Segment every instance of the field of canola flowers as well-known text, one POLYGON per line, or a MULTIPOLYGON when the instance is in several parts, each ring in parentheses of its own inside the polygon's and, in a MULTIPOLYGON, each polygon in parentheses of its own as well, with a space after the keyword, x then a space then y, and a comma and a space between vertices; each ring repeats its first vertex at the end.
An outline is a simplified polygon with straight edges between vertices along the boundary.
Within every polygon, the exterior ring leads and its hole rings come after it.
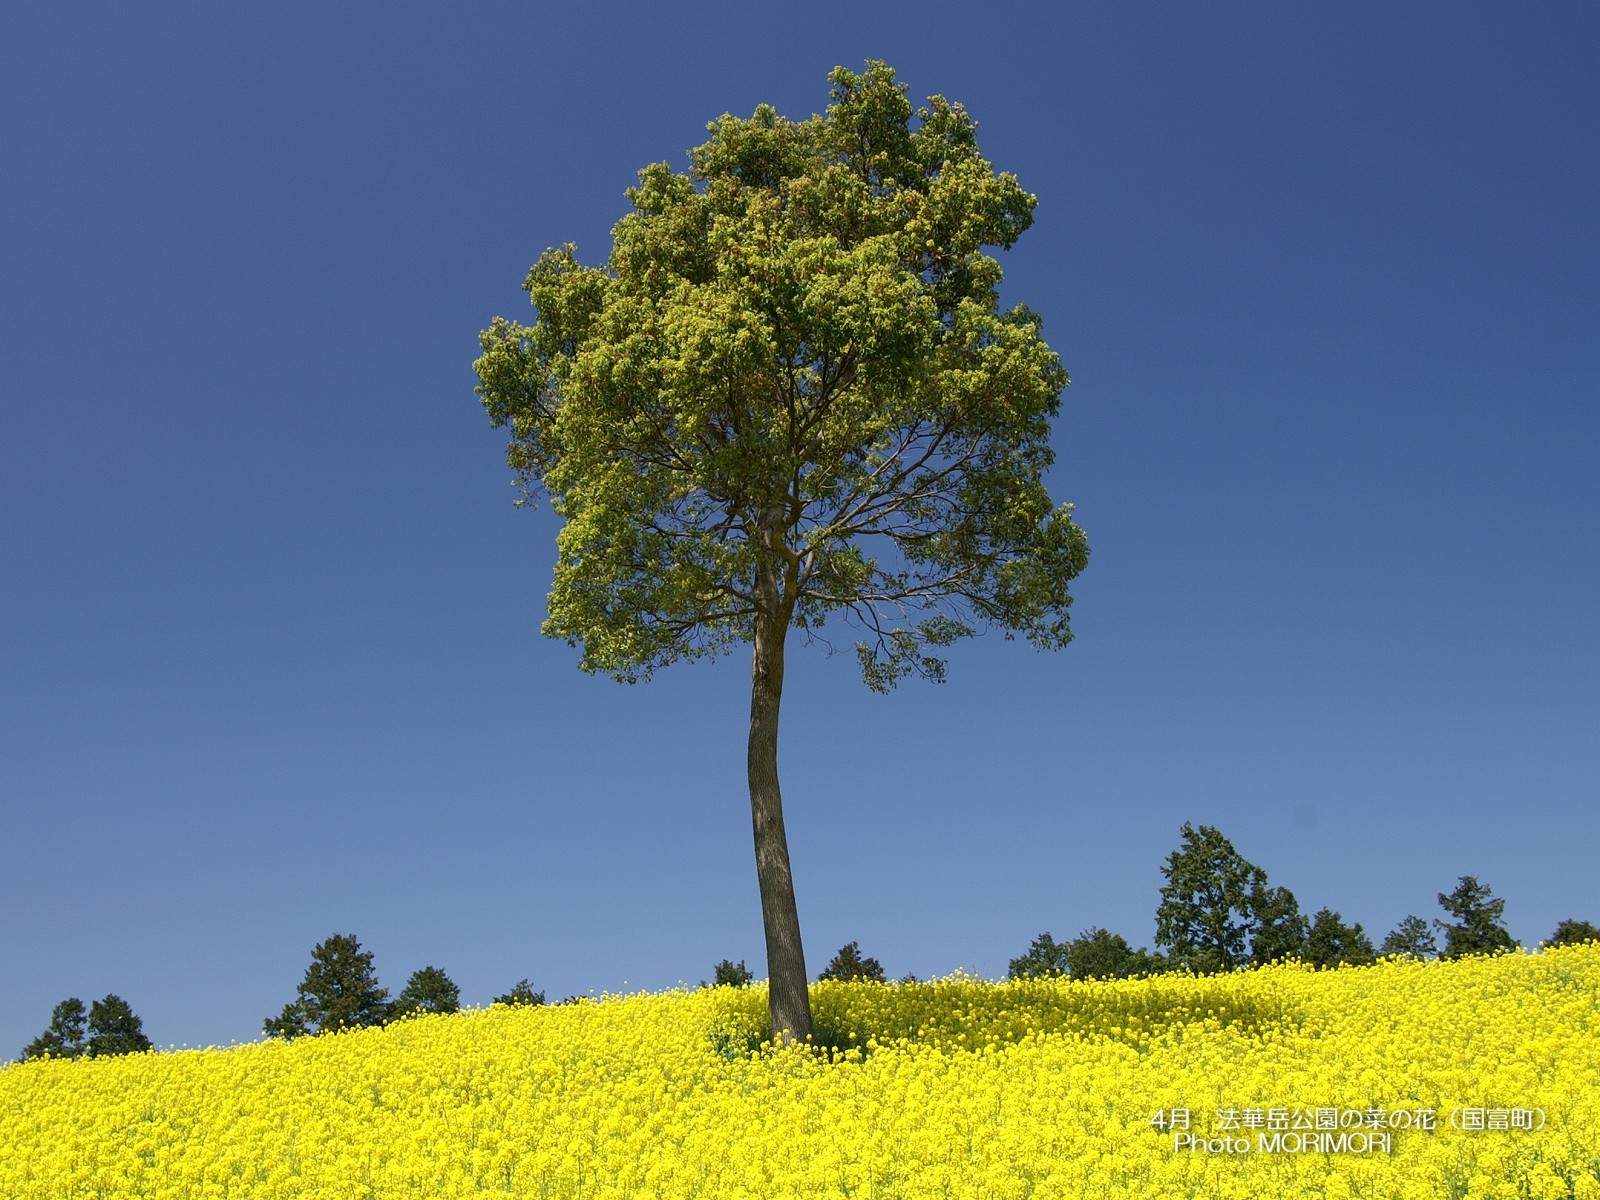
POLYGON ((1600 943, 1451 963, 1401 961, 1321 973, 1291 965, 1226 976, 1087 982, 1043 980, 998 984, 960 977, 913 985, 817 984, 812 991, 819 1025, 845 1049, 831 1057, 759 1046, 766 996, 761 988, 632 995, 557 1007, 500 1007, 309 1039, 98 1060, 17 1063, 0 1070, 0 1197, 122 1200, 434 1198, 815 1197, 1511 1197, 1600 1199, 1600 943))

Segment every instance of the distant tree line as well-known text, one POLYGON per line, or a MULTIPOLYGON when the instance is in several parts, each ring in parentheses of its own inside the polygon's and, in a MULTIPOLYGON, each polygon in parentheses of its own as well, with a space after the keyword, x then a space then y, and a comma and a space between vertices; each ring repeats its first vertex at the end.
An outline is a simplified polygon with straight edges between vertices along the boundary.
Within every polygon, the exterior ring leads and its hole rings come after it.
MULTIPOLYGON (((1513 950, 1517 947, 1501 920, 1505 902, 1474 876, 1461 876, 1454 891, 1437 897, 1450 921, 1407 915, 1377 948, 1359 923, 1347 924, 1339 912, 1323 907, 1307 918, 1289 889, 1270 885, 1266 871, 1245 859, 1217 828, 1186 824, 1181 829, 1182 843, 1162 868, 1165 880, 1156 914, 1156 950, 1132 949, 1124 938, 1101 928, 1090 928, 1068 943, 1057 943, 1048 931, 1035 939, 1025 954, 1009 962, 1011 978, 1063 974, 1080 978, 1117 978, 1179 970, 1210 974, 1293 959, 1321 968, 1372 963, 1379 957, 1455 958, 1513 950), (1441 950, 1434 932, 1445 938, 1441 950)), ((1585 921, 1563 920, 1547 943, 1555 947, 1600 938, 1600 929, 1585 921)))
POLYGON ((22 1050, 23 1060, 48 1057, 75 1059, 82 1057, 106 1057, 150 1050, 151 1044, 142 1031, 142 1022, 125 1000, 112 993, 87 1008, 79 998, 71 997, 55 1006, 49 1027, 22 1050))
MULTIPOLYGON (((1179 970, 1212 973, 1294 959, 1319 967, 1372 964, 1378 957, 1457 958, 1516 949, 1502 919, 1505 902, 1472 875, 1462 876, 1453 892, 1437 894, 1448 921, 1407 915, 1376 949, 1360 923, 1347 924, 1339 913, 1324 907, 1307 918, 1289 889, 1270 885, 1265 870, 1247 861, 1215 827, 1184 824, 1181 845, 1167 859, 1156 917, 1156 950, 1134 949, 1123 936, 1095 926, 1064 943, 1045 932, 1008 965, 1010 978, 1061 976, 1085 979, 1125 978, 1179 970)), ((337 933, 315 946, 295 998, 262 1026, 269 1037, 295 1038, 343 1029, 379 1026, 418 1014, 452 1014, 460 1009, 460 990, 442 969, 431 965, 414 972, 393 1000, 377 978, 371 954, 351 935, 337 933)), ((104 1057, 151 1050, 140 1019, 122 997, 111 994, 87 1007, 75 996, 56 1005, 47 1029, 22 1049, 22 1059, 104 1057)), ((887 982, 885 968, 853 941, 842 946, 817 980, 887 982)), ((1554 947, 1600 939, 1600 929, 1586 920, 1562 920, 1546 944, 1554 947)), ((755 982, 745 961, 716 963, 710 987, 745 987, 755 982)), ((491 1002, 500 1005, 544 1005, 546 995, 524 978, 491 1002)))

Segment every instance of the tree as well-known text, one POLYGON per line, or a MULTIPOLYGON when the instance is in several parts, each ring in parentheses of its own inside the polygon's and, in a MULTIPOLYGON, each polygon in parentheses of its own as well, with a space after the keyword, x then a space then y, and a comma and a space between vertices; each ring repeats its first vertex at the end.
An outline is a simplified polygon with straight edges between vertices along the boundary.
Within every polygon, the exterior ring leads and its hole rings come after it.
POLYGON ((1251 945, 1251 962, 1256 965, 1263 965, 1302 955, 1305 951, 1308 932, 1308 922, 1300 912, 1296 898, 1287 888, 1267 886, 1265 873, 1254 867, 1256 875, 1251 888, 1250 911, 1256 923, 1251 945))
POLYGON ((398 1018, 420 1013, 450 1014, 460 1010, 460 991, 443 970, 432 966, 427 966, 413 973, 391 1007, 390 1018, 398 1018))
POLYGON ((1070 969, 1066 954, 1067 946, 1056 942, 1048 931, 1035 938, 1025 954, 1009 961, 1009 977, 1013 979, 1059 976, 1067 973, 1070 969))
POLYGON ((49 1027, 24 1048, 21 1056, 23 1060, 50 1057, 76 1059, 85 1052, 87 1014, 83 1001, 73 996, 55 1006, 49 1027))
POLYGON ((842 947, 818 977, 819 980, 887 982, 886 974, 880 963, 873 957, 861 957, 858 942, 851 942, 842 947))
POLYGON ((1160 959, 1143 948, 1134 950, 1124 937, 1100 927, 1084 930, 1065 947, 1065 956, 1071 977, 1081 979, 1129 978, 1138 975, 1154 973, 1161 969, 1160 959))
POLYGON ((277 1018, 267 1018, 263 1029, 268 1035, 288 1038, 352 1027, 369 1027, 383 1024, 389 1016, 388 991, 380 986, 372 965, 373 953, 362 950, 355 936, 336 933, 313 949, 311 962, 297 990, 297 998, 285 1006, 277 1018))
POLYGON ((1171 854, 1162 870, 1167 880, 1157 912, 1156 944, 1168 948, 1173 966, 1201 973, 1230 970, 1252 963, 1263 964, 1302 952, 1307 925, 1292 894, 1286 888, 1268 886, 1266 872, 1245 860, 1216 828, 1185 823, 1181 830, 1183 845, 1171 854))
POLYGON ((143 1032, 141 1019, 135 1014, 127 1002, 115 994, 110 994, 91 1005, 88 1016, 88 1038, 85 1051, 89 1057, 106 1057, 148 1051, 153 1046, 143 1032))
MULTIPOLYGON (((753 977, 743 960, 736 964, 727 958, 715 964, 714 977, 710 986, 717 987, 723 986, 744 987, 751 985, 753 977)), ((701 987, 708 986, 702 980, 701 987)))
POLYGON ((507 993, 494 997, 492 1004, 522 1005, 545 1005, 545 995, 543 990, 535 991, 527 978, 519 980, 507 993))
POLYGON ((1317 967, 1334 967, 1340 965, 1364 965, 1372 963, 1376 956, 1371 941, 1364 932, 1360 923, 1350 926, 1345 925, 1340 914, 1323 907, 1312 918, 1303 956, 1306 962, 1317 967))
POLYGON ((113 993, 85 1008, 83 1002, 75 997, 62 1001, 53 1011, 50 1026, 22 1050, 23 1060, 47 1057, 75 1059, 81 1057, 107 1057, 151 1050, 152 1045, 142 1030, 142 1022, 125 1000, 113 993))
POLYGON ((1591 941, 1600 940, 1600 929, 1588 921, 1565 919, 1560 922, 1547 944, 1553 946, 1575 945, 1591 941))
POLYGON ((508 457, 529 503, 544 495, 563 522, 544 633, 581 647, 580 668, 633 683, 667 664, 753 647, 747 774, 767 958, 771 1025, 778 1037, 805 1039, 813 1028, 778 776, 779 716, 789 630, 814 640, 832 615, 861 630, 856 653, 867 686, 885 692, 907 675, 943 680, 942 648, 987 628, 1054 650, 1070 642, 1068 585, 1087 564, 1086 536, 1044 487, 1050 425, 1068 378, 1026 307, 999 310, 1000 266, 985 248, 1010 248, 1031 223, 1035 199, 979 155, 975 124, 961 106, 936 96, 915 113, 890 67, 871 61, 860 75, 836 68, 826 114, 794 122, 761 105, 749 119, 722 116, 683 174, 660 162, 642 170, 604 268, 580 267, 572 245, 546 251, 524 281, 538 319, 529 327, 497 317, 482 335, 478 393, 494 426, 510 428, 508 457))
POLYGON ((1396 928, 1387 935, 1380 948, 1382 956, 1406 956, 1420 958, 1431 958, 1437 954, 1437 945, 1427 922, 1415 915, 1407 915, 1396 928))
POLYGON ((1435 919, 1434 925, 1446 935, 1443 957, 1453 959, 1471 955, 1513 950, 1517 946, 1501 921, 1505 900, 1492 898, 1492 890, 1472 876, 1461 876, 1455 890, 1449 895, 1438 893, 1438 902, 1457 922, 1449 923, 1435 919))

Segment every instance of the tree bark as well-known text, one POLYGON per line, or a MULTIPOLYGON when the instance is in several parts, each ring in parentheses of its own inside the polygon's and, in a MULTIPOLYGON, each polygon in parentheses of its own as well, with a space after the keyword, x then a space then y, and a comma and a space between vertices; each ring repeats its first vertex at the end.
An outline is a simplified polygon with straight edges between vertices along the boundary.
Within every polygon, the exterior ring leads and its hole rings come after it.
POLYGON ((775 564, 767 554, 760 554, 757 568, 751 710, 747 762, 757 868, 765 934, 769 983, 769 1011, 774 1041, 806 1041, 813 1032, 802 943, 783 818, 777 759, 779 716, 784 668, 784 643, 792 607, 775 564))

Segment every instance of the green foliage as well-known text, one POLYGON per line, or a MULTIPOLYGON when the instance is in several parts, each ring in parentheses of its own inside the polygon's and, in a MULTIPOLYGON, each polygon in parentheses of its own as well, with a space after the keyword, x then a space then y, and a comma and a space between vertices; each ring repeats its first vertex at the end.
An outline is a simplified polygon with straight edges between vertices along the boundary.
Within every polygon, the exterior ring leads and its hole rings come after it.
POLYGON ((886 972, 876 958, 860 956, 858 942, 851 942, 842 947, 818 977, 819 981, 830 980, 862 980, 878 982, 887 982, 886 972))
POLYGON ((781 1038, 803 1040, 813 1027, 776 770, 785 636, 795 627, 812 639, 835 616, 860 631, 855 652, 867 686, 885 692, 909 674, 941 682, 946 646, 990 628, 1052 650, 1070 642, 1069 584, 1088 564, 1087 538, 1043 484, 1053 458, 1049 429, 1068 377, 1026 306, 1000 310, 998 249, 1009 249, 1031 223, 1035 199, 978 154, 975 124, 961 107, 937 96, 915 112, 889 66, 873 60, 860 75, 837 67, 826 114, 792 122, 764 104, 747 119, 722 116, 681 174, 661 162, 641 169, 603 267, 580 266, 574 245, 545 250, 523 283, 538 317, 531 326, 496 317, 481 334, 477 392, 494 427, 509 429, 507 456, 529 503, 544 495, 563 522, 543 632, 581 649, 580 668, 632 683, 671 663, 754 647, 748 770, 768 961, 770 1017, 781 1038))
MULTIPOLYGON (((717 987, 726 986, 743 988, 750 985, 754 977, 742 959, 737 965, 727 958, 715 964, 713 980, 709 986, 717 987)), ((701 988, 708 986, 705 981, 701 981, 701 988)))
POLYGON ((420 1013, 447 1014, 457 1012, 460 1007, 460 991, 443 970, 432 966, 427 966, 413 973, 391 1007, 390 1017, 399 1018, 420 1013))
POLYGON ((153 1046, 142 1030, 142 1022, 125 1000, 114 994, 109 994, 86 1009, 79 998, 70 998, 55 1006, 48 1029, 25 1047, 21 1055, 24 1060, 47 1057, 75 1059, 81 1057, 107 1057, 149 1051, 153 1046))
POLYGON ((1070 970, 1066 954, 1067 946, 1055 941, 1049 932, 1044 932, 1032 941, 1026 954, 1009 961, 1008 977, 1013 979, 1064 975, 1070 970))
POLYGON ((1307 925, 1288 889, 1269 887, 1265 871, 1245 860, 1216 828, 1186 824, 1182 828, 1183 845, 1171 854, 1162 870, 1166 879, 1157 913, 1156 945, 1167 947, 1173 967, 1203 973, 1231 970, 1245 965, 1267 963, 1303 952, 1307 925))
POLYGON ((74 996, 56 1005, 48 1028, 24 1048, 21 1056, 23 1060, 47 1057, 76 1059, 85 1052, 87 1012, 82 1001, 74 996))
POLYGON ((1341 965, 1365 965, 1373 962, 1377 954, 1359 922, 1352 926, 1345 925, 1340 914, 1324 907, 1315 914, 1311 922, 1303 956, 1306 962, 1318 967, 1333 967, 1341 965))
POLYGON ((1380 948, 1380 954, 1384 956, 1404 956, 1420 958, 1431 958, 1437 954, 1438 948, 1431 930, 1424 918, 1408 914, 1397 927, 1386 936, 1380 948))
POLYGON ((1144 949, 1134 950, 1122 935, 1111 933, 1100 926, 1082 932, 1064 947, 1068 971, 1073 978, 1086 979, 1130 978, 1137 976, 1158 973, 1164 966, 1160 957, 1144 949))
POLYGON ((1551 946, 1573 945, 1600 939, 1600 928, 1587 921, 1571 919, 1565 919, 1560 922, 1547 944, 1551 946))
POLYGON ((1124 937, 1098 927, 1085 930, 1069 943, 1057 943, 1047 931, 1034 940, 1026 954, 1009 962, 1009 977, 1014 979, 1068 975, 1080 979, 1123 978, 1160 972, 1164 965, 1160 957, 1144 949, 1134 950, 1124 937))
POLYGON ((285 1006, 278 1017, 263 1022, 266 1035, 290 1038, 351 1027, 368 1027, 384 1024, 390 1013, 387 990, 379 986, 371 952, 363 951, 355 936, 336 933, 313 949, 311 962, 297 990, 297 998, 285 1006))
POLYGON ((90 1057, 106 1057, 147 1051, 152 1048, 150 1040, 143 1033, 141 1020, 122 997, 111 994, 91 1005, 88 1016, 88 1039, 85 1053, 90 1057))
POLYGON ((1308 933, 1308 922, 1300 912, 1296 899, 1287 888, 1267 886, 1265 873, 1258 868, 1251 868, 1255 874, 1252 883, 1249 911, 1255 922, 1250 958, 1253 965, 1262 965, 1304 955, 1308 933))
POLYGON ((972 118, 940 96, 915 112, 889 66, 872 61, 861 75, 836 68, 827 115, 792 122, 764 104, 748 119, 720 117, 682 174, 661 162, 642 169, 604 267, 581 267, 571 245, 545 251, 524 282, 538 318, 528 326, 497 317, 481 336, 477 392, 494 426, 510 429, 508 457, 529 502, 543 493, 564 520, 545 633, 582 648, 581 667, 633 682, 676 660, 717 654, 753 637, 754 615, 765 604, 784 624, 815 631, 837 613, 864 632, 857 653, 867 684, 884 691, 908 673, 942 679, 941 649, 988 626, 1053 649, 1070 641, 1068 585, 1088 561, 1084 533, 1046 491, 1050 429, 1067 376, 1027 308, 999 309, 1000 266, 987 248, 1010 248, 1031 222, 1035 199, 979 155, 972 118), (763 562, 775 587, 756 587, 763 562))
POLYGON ((1456 920, 1452 923, 1435 919, 1434 923, 1445 935, 1444 958, 1453 959, 1465 956, 1514 950, 1517 946, 1502 923, 1505 900, 1492 898, 1492 890, 1472 876, 1461 876, 1455 890, 1449 895, 1438 893, 1439 904, 1456 920))
POLYGON ((535 991, 527 978, 519 980, 507 993, 494 997, 492 1004, 524 1005, 542 1005, 546 1003, 544 990, 535 991))

